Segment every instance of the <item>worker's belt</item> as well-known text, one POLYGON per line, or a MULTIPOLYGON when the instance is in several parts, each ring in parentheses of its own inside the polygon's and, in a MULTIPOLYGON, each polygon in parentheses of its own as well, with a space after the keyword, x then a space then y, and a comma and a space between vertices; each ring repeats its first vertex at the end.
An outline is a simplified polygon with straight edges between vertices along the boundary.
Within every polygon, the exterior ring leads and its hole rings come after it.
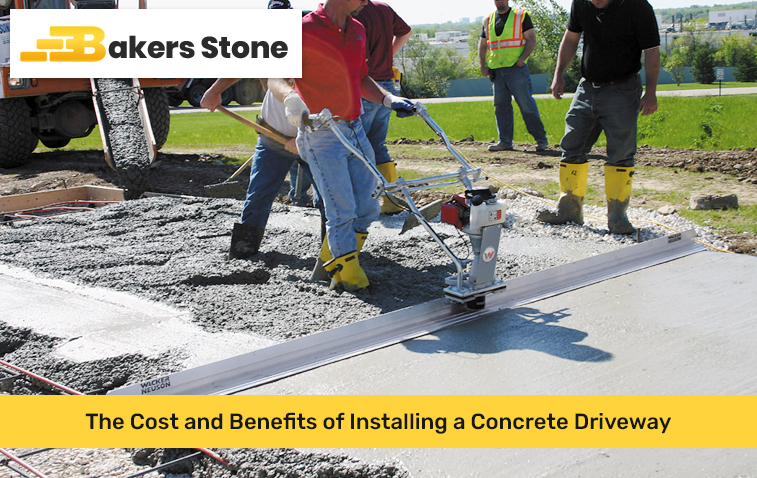
POLYGON ((283 137, 284 137, 288 140, 294 138, 294 136, 288 135, 281 132, 274 128, 269 124, 261 117, 259 116, 260 115, 256 116, 256 122, 261 125, 283 137))
POLYGON ((607 86, 613 85, 622 84, 629 81, 637 76, 637 74, 633 74, 622 79, 614 80, 606 82, 595 82, 586 80, 591 84, 593 88, 598 89, 607 86))

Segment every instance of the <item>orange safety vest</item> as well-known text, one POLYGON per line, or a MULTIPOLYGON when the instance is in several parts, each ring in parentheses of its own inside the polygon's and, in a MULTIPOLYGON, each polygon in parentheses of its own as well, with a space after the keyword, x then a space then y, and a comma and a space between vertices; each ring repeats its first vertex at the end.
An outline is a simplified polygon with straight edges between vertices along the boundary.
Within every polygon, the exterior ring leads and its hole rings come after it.
POLYGON ((495 25, 497 12, 490 14, 485 24, 486 28, 487 48, 486 61, 487 67, 491 69, 495 68, 510 67, 517 62, 525 47, 526 41, 523 35, 523 21, 528 11, 524 9, 512 8, 501 35, 496 37, 495 25))

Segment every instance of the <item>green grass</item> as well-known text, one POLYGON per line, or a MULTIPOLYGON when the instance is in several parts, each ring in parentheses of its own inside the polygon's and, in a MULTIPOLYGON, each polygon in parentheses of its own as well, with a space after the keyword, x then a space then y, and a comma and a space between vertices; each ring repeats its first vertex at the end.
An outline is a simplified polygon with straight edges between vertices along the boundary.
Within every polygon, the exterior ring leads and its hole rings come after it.
MULTIPOLYGON (((757 130, 754 126, 754 119, 757 115, 757 95, 739 95, 723 97, 658 97, 658 111, 652 115, 639 117, 639 143, 659 148, 690 148, 712 150, 742 149, 757 146, 757 130)), ((472 135, 476 141, 494 141, 497 137, 493 105, 488 101, 480 102, 427 104, 429 114, 445 132, 451 140, 459 140, 472 135)), ((570 104, 569 100, 536 99, 550 144, 558 143, 564 133, 564 118, 570 104)), ((388 140, 395 140, 401 138, 424 139, 435 138, 434 134, 420 117, 399 119, 393 116, 390 125, 388 140)), ((518 109, 515 107, 514 141, 533 143, 533 138, 528 135, 518 109)), ((596 145, 605 146, 605 139, 603 134, 596 145)))
MULTIPOLYGON (((639 144, 646 144, 652 147, 692 148, 718 150, 753 147, 757 146, 757 129, 753 126, 757 113, 757 94, 721 97, 658 97, 659 111, 653 115, 639 117, 639 144)), ((172 115, 170 133, 164 150, 178 152, 187 151, 220 153, 236 160, 246 159, 253 149, 258 135, 254 130, 220 113, 190 113, 172 115)), ((427 105, 430 115, 453 141, 472 136, 478 141, 494 141, 497 137, 493 106, 490 101, 478 102, 431 104, 427 105)), ((564 118, 570 104, 569 100, 536 99, 551 144, 558 143, 564 131, 564 118)), ((436 135, 420 117, 400 119, 392 116, 387 140, 403 138, 420 139, 437 139, 436 135)), ((66 149, 101 149, 99 134, 96 130, 88 138, 74 139, 66 149)), ((515 142, 533 142, 533 138, 528 135, 518 109, 515 107, 515 142)), ((253 120, 257 111, 240 113, 253 120)), ((602 147, 605 143, 603 135, 597 144, 602 147)), ((412 147, 417 152, 417 146, 412 147)))
POLYGON ((736 210, 715 211, 707 210, 702 210, 680 209, 679 214, 683 217, 697 224, 718 228, 725 228, 736 233, 750 232, 757 235, 757 205, 750 206, 741 206, 736 210))
MULTIPOLYGON (((176 114, 171 116, 171 126, 168 138, 162 151, 173 152, 213 153, 224 155, 222 159, 235 163, 240 163, 247 159, 253 152, 257 139, 257 134, 255 130, 221 113, 196 113, 176 114)), ((88 137, 75 139, 64 149, 69 150, 80 150, 103 149, 98 127, 88 137)), ((253 120, 259 111, 248 111, 238 113, 253 120)), ((39 151, 46 151, 40 143, 39 151)))
MULTIPOLYGON (((718 89, 720 85, 716 82, 711 84, 691 83, 682 83, 680 86, 675 84, 662 84, 657 86, 657 91, 681 91, 686 90, 709 89, 718 89)), ((723 89, 728 88, 757 87, 757 82, 723 82, 721 86, 723 89)))

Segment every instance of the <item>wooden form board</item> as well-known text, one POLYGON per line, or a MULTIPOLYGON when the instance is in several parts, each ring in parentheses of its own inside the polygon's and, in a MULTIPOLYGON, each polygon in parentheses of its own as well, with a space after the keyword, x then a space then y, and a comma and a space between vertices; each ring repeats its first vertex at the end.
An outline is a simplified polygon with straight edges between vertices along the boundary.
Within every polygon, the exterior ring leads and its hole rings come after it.
POLYGON ((124 201, 123 189, 98 186, 82 186, 71 188, 5 196, 0 196, 0 213, 6 213, 20 211, 42 207, 62 202, 81 200, 86 201, 124 201))

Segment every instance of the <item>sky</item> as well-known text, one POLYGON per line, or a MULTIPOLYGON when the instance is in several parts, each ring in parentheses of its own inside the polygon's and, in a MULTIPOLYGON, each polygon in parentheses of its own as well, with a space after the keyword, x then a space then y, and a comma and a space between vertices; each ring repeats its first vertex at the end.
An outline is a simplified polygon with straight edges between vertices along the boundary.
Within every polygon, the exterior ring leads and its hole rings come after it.
MULTIPOLYGON (((449 21, 455 22, 466 16, 472 20, 480 16, 484 16, 495 10, 493 0, 381 0, 390 5, 408 24, 442 23, 449 21)), ((705 5, 741 3, 746 0, 649 0, 654 9, 689 7, 693 4, 705 5)), ((290 0, 294 9, 313 9, 324 0, 290 0)), ((558 4, 569 11, 571 0, 557 0, 558 4)), ((517 6, 517 0, 511 0, 512 4, 517 6)))
MULTIPOLYGON (((408 24, 413 25, 436 23, 443 23, 449 21, 456 22, 466 17, 471 20, 487 15, 495 10, 493 0, 382 0, 393 8, 408 24)), ((210 5, 214 8, 266 8, 269 0, 215 0, 209 4, 206 0, 147 0, 148 8, 206 8, 210 5)), ((654 9, 689 7, 693 3, 701 6, 718 4, 723 5, 738 3, 742 3, 746 0, 649 0, 654 9)), ((312 10, 326 0, 290 0, 294 9, 312 10)), ((572 0, 557 0, 558 4, 569 11, 572 0)), ((118 6, 128 8, 127 4, 135 3, 139 0, 122 0, 118 6)), ((517 0, 511 0, 513 5, 517 5, 517 0)), ((757 0, 752 0, 753 5, 757 6, 757 0)))

